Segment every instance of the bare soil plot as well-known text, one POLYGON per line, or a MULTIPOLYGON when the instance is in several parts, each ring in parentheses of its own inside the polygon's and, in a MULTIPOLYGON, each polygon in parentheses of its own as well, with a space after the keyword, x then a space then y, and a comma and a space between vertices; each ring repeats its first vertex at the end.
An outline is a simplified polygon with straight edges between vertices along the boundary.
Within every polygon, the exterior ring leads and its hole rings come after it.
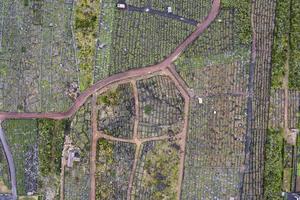
POLYGON ((108 135, 116 137, 127 138, 132 138, 134 122, 135 118, 135 102, 133 94, 133 89, 130 83, 122 84, 114 88, 112 88, 106 92, 101 94, 97 98, 97 109, 98 117, 97 121, 98 126, 98 130, 103 132, 108 135))
POLYGON ((143 138, 156 136, 160 136, 165 134, 169 134, 174 135, 179 133, 182 128, 184 115, 184 100, 180 93, 171 79, 166 76, 155 76, 150 78, 142 80, 137 81, 138 94, 139 102, 139 125, 138 127, 139 137, 143 138))

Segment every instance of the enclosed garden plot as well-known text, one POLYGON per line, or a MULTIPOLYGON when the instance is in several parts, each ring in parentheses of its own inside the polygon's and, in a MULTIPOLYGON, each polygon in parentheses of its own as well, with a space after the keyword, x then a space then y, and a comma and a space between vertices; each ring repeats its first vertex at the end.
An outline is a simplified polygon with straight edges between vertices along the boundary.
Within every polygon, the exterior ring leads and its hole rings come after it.
MULTIPOLYGON (((187 48, 176 63, 177 69, 180 73, 183 71, 188 71, 193 68, 215 64, 234 61, 241 60, 241 57, 246 57, 246 60, 249 60, 251 35, 249 35, 250 21, 250 7, 249 3, 242 1, 238 4, 223 6, 217 18, 204 32, 196 41, 187 48)), ((222 1, 223 4, 226 1, 222 1)))
MULTIPOLYGON (((284 90, 282 89, 271 90, 270 107, 269 124, 269 128, 274 128, 278 129, 284 127, 284 111, 285 99, 284 90)), ((289 97, 288 98, 288 127, 291 128, 297 128, 298 124, 299 116, 298 116, 300 105, 300 94, 298 91, 290 90, 288 93, 289 97)))
POLYGON ((79 161, 73 161, 73 167, 69 167, 65 166, 64 181, 64 200, 88 200, 90 192, 90 156, 91 142, 90 144, 91 136, 91 111, 90 109, 91 105, 89 100, 84 105, 84 106, 79 109, 74 117, 71 122, 70 132, 69 132, 68 136, 70 139, 74 148, 80 150, 78 151, 79 157, 79 161))
POLYGON ((133 86, 129 83, 123 84, 117 86, 102 94, 97 97, 97 105, 98 117, 97 121, 98 126, 98 130, 103 132, 106 134, 111 135, 115 137, 127 138, 131 138, 133 133, 133 128, 135 116, 135 101, 133 93, 133 86))
POLYGON ((137 168, 134 177, 133 189, 131 195, 132 199, 141 199, 139 200, 149 199, 153 200, 160 199, 176 199, 178 188, 179 165, 180 155, 180 146, 174 141, 171 142, 167 141, 151 141, 143 144, 142 146, 139 159, 137 164, 137 168))
POLYGON ((180 93, 173 82, 168 77, 164 76, 156 76, 143 80, 137 81, 139 104, 139 123, 138 130, 141 138, 157 136, 160 136, 167 133, 175 134, 179 133, 181 129, 183 124, 184 112, 184 100, 180 93))
POLYGON ((113 41, 111 53, 114 56, 111 60, 111 69, 110 74, 112 74, 123 71, 127 69, 136 68, 158 63, 160 61, 174 50, 194 29, 194 27, 190 25, 156 16, 148 15, 147 13, 131 12, 117 12, 115 15, 115 20, 113 36, 113 41))
POLYGON ((246 104, 246 97, 241 97, 228 96, 224 97, 214 97, 204 98, 201 105, 197 99, 193 99, 190 111, 190 119, 186 147, 185 168, 182 195, 182 199, 228 199, 231 197, 236 197, 239 193, 244 164, 245 150, 246 116, 245 112, 246 104))
POLYGON ((97 144, 96 169, 96 199, 99 200, 122 199, 126 199, 130 176, 133 165, 135 154, 135 145, 130 143, 120 142, 114 142, 108 141, 104 139, 100 139, 97 144))
POLYGON ((13 1, 5 0, 0 2, 0 19, 1 17, 0 32, 0 110, 25 112, 58 111, 62 111, 69 107, 71 100, 66 92, 68 91, 69 84, 74 82, 78 83, 71 27, 72 4, 66 4, 65 1, 13 1))

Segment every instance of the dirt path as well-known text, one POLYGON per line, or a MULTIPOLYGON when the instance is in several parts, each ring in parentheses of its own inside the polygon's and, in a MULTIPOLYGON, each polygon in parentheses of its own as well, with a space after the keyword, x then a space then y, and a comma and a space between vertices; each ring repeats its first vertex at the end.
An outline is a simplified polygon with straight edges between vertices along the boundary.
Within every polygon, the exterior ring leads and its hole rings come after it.
POLYGON ((97 105, 96 104, 97 100, 97 96, 95 94, 92 98, 92 111, 91 115, 92 131, 92 138, 90 156, 90 179, 91 183, 90 198, 91 200, 95 200, 96 198, 96 183, 95 179, 96 169, 96 158, 97 146, 97 142, 99 137, 97 127, 97 108, 96 110, 97 105))
POLYGON ((170 76, 173 80, 176 86, 179 90, 185 101, 184 110, 184 122, 182 131, 180 135, 179 142, 180 147, 181 145, 180 157, 179 176, 178 184, 177 189, 178 193, 177 194, 177 199, 180 200, 181 196, 181 192, 183 179, 184 173, 185 151, 185 149, 188 129, 188 125, 190 101, 190 97, 187 85, 186 84, 182 78, 177 73, 174 65, 171 65, 171 66, 167 68, 170 76))
MULTIPOLYGON (((284 75, 283 81, 284 97, 284 138, 286 139, 287 143, 294 145, 296 144, 296 134, 294 134, 290 131, 289 126, 289 72, 290 54, 290 32, 289 30, 287 34, 288 39, 287 46, 287 58, 285 62, 284 69, 285 74, 284 75)), ((291 24, 288 24, 290 25, 286 28, 290 29, 291 24)), ((291 18, 291 16, 287 16, 289 17, 290 20, 291 18)), ((291 15, 291 12, 289 12, 289 15, 291 15)))
POLYGON ((9 166, 10 178, 11 183, 12 199, 15 200, 17 199, 17 187, 16 176, 15 167, 12 154, 11 153, 10 149, 5 136, 4 132, 2 128, 2 122, 0 119, 0 141, 2 144, 5 155, 9 166))
POLYGON ((210 12, 203 22, 198 24, 196 30, 181 43, 165 60, 158 64, 142 68, 129 70, 125 72, 113 75, 107 78, 97 82, 89 88, 82 93, 76 100, 70 108, 65 112, 59 112, 37 113, 29 113, 7 112, 0 112, 0 120, 11 119, 28 119, 41 118, 54 119, 59 120, 71 117, 85 102, 91 95, 99 90, 109 86, 114 83, 132 78, 138 77, 160 71, 164 69, 177 59, 178 57, 188 46, 190 44, 200 36, 215 19, 219 13, 220 5, 220 0, 214 0, 213 3, 212 8, 210 12))

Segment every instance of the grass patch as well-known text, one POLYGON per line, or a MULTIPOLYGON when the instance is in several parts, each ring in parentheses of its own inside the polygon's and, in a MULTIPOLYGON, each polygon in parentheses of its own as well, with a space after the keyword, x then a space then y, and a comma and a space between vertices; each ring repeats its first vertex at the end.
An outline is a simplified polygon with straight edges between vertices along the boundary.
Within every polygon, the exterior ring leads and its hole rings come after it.
POLYGON ((180 147, 175 143, 171 143, 166 141, 158 141, 151 150, 146 153, 144 162, 143 177, 141 183, 142 188, 152 188, 151 199, 176 199, 179 168, 179 151, 178 151, 180 147))
POLYGON ((95 52, 96 42, 96 34, 98 30, 98 27, 99 5, 100 0, 79 0, 77 3, 75 13, 75 33, 77 44, 79 50, 78 55, 80 62, 80 90, 83 91, 91 85, 93 81, 93 72, 95 52))
POLYGON ((61 121, 50 120, 42 119, 43 120, 38 120, 39 140, 39 163, 40 171, 43 176, 48 176, 52 174, 60 175, 61 161, 62 151, 63 147, 64 137, 65 130, 68 122, 63 120, 61 121))
POLYGON ((284 130, 277 130, 269 129, 267 135, 267 139, 265 147, 265 158, 264 181, 264 199, 269 200, 280 200, 282 199, 281 195, 282 189, 282 183, 283 175, 282 177, 283 167, 283 140, 282 131, 284 130))

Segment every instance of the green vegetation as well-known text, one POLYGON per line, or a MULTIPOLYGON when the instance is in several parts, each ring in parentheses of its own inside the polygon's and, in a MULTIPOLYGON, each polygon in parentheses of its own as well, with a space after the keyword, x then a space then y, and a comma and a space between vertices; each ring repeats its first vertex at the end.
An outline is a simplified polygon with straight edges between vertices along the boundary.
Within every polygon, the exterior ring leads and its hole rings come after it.
POLYGON ((23 0, 23 4, 24 6, 28 6, 29 4, 29 0, 23 0))
POLYGON ((239 0, 237 4, 237 0, 223 0, 221 1, 221 5, 223 9, 233 9, 237 12, 235 16, 235 22, 237 23, 236 26, 238 30, 238 34, 241 44, 249 45, 251 42, 252 35, 251 24, 251 0, 239 0))
POLYGON ((103 46, 97 52, 97 60, 95 68, 94 76, 95 80, 100 80, 107 77, 109 74, 109 70, 112 56, 110 51, 112 43, 112 32, 114 20, 114 16, 116 11, 115 8, 116 4, 115 6, 116 1, 114 0, 108 0, 100 2, 105 5, 101 6, 100 15, 100 20, 103 25, 104 26, 100 28, 99 33, 98 39, 99 43, 99 46, 103 46))
POLYGON ((55 174, 58 175, 60 174, 61 160, 63 146, 64 140, 64 135, 65 131, 68 121, 62 121, 64 120, 59 121, 42 119, 43 120, 38 120, 39 140, 39 165, 40 171, 43 176, 47 176, 55 174))
MULTIPOLYGON (((100 162, 96 164, 97 172, 96 176, 100 176, 104 174, 113 175, 111 171, 109 165, 110 167, 113 163, 113 150, 114 146, 113 143, 109 142, 108 141, 104 139, 100 139, 97 144, 97 158, 100 158, 100 162)), ((110 196, 113 191, 113 186, 110 184, 104 184, 98 183, 97 186, 96 195, 96 199, 109 199, 110 196)))
POLYGON ((133 144, 122 142, 116 142, 108 141, 104 139, 100 139, 97 144, 96 165, 96 199, 106 200, 115 199, 126 199, 129 179, 131 173, 135 152, 135 145, 133 144))
POLYGON ((159 141, 152 150, 147 153, 144 163, 145 163, 144 168, 144 176, 142 182, 143 187, 150 188, 154 187, 154 192, 152 195, 152 199, 175 199, 177 194, 177 188, 179 168, 179 151, 178 151, 180 147, 175 143, 171 143, 164 141, 159 141))
POLYGON ((288 64, 289 70, 289 88, 294 89, 300 89, 300 78, 299 80, 300 72, 300 52, 299 48, 300 42, 300 34, 299 36, 300 28, 300 2, 292 0, 278 0, 276 10, 276 21, 274 40, 272 55, 272 88, 282 88, 283 79, 285 72, 284 66, 288 64))
POLYGON ((146 115, 152 114, 151 113, 153 109, 151 105, 147 105, 144 107, 144 111, 146 115))
POLYGON ((98 96, 97 99, 97 103, 98 105, 102 103, 103 104, 106 106, 113 106, 117 105, 120 99, 119 100, 120 96, 120 92, 122 92, 118 89, 120 88, 115 88, 111 90, 110 90, 104 94, 98 96))
POLYGON ((176 20, 172 20, 156 15, 151 15, 147 13, 133 12, 123 12, 119 10, 115 11, 114 25, 112 35, 112 40, 110 56, 111 56, 110 60, 109 75, 110 75, 134 68, 138 68, 155 64, 159 62, 168 55, 194 30, 194 26, 176 20))
POLYGON ((83 91, 92 84, 93 80, 93 74, 94 58, 96 51, 95 52, 96 42, 96 34, 98 30, 99 3, 99 0, 79 0, 76 5, 75 18, 75 33, 77 42, 77 46, 79 50, 78 55, 80 62, 80 90, 83 91))
POLYGON ((264 192, 265 190, 264 196, 265 194, 264 199, 269 200, 281 200, 282 185, 283 173, 283 138, 282 134, 283 134, 282 130, 278 131, 278 130, 269 129, 267 135, 267 139, 265 149, 265 158, 264 181, 264 192))
POLYGON ((275 88, 281 88, 283 83, 283 79, 285 74, 284 69, 284 67, 286 63, 289 51, 289 43, 290 21, 289 15, 290 9, 290 0, 278 0, 277 2, 276 13, 276 18, 275 22, 276 22, 275 30, 273 47, 272 54, 272 87, 275 88))
POLYGON ((289 87, 295 89, 300 90, 300 39, 300 1, 294 0, 292 0, 291 13, 291 28, 290 37, 291 37, 290 41, 291 55, 290 59, 289 80, 289 87))

